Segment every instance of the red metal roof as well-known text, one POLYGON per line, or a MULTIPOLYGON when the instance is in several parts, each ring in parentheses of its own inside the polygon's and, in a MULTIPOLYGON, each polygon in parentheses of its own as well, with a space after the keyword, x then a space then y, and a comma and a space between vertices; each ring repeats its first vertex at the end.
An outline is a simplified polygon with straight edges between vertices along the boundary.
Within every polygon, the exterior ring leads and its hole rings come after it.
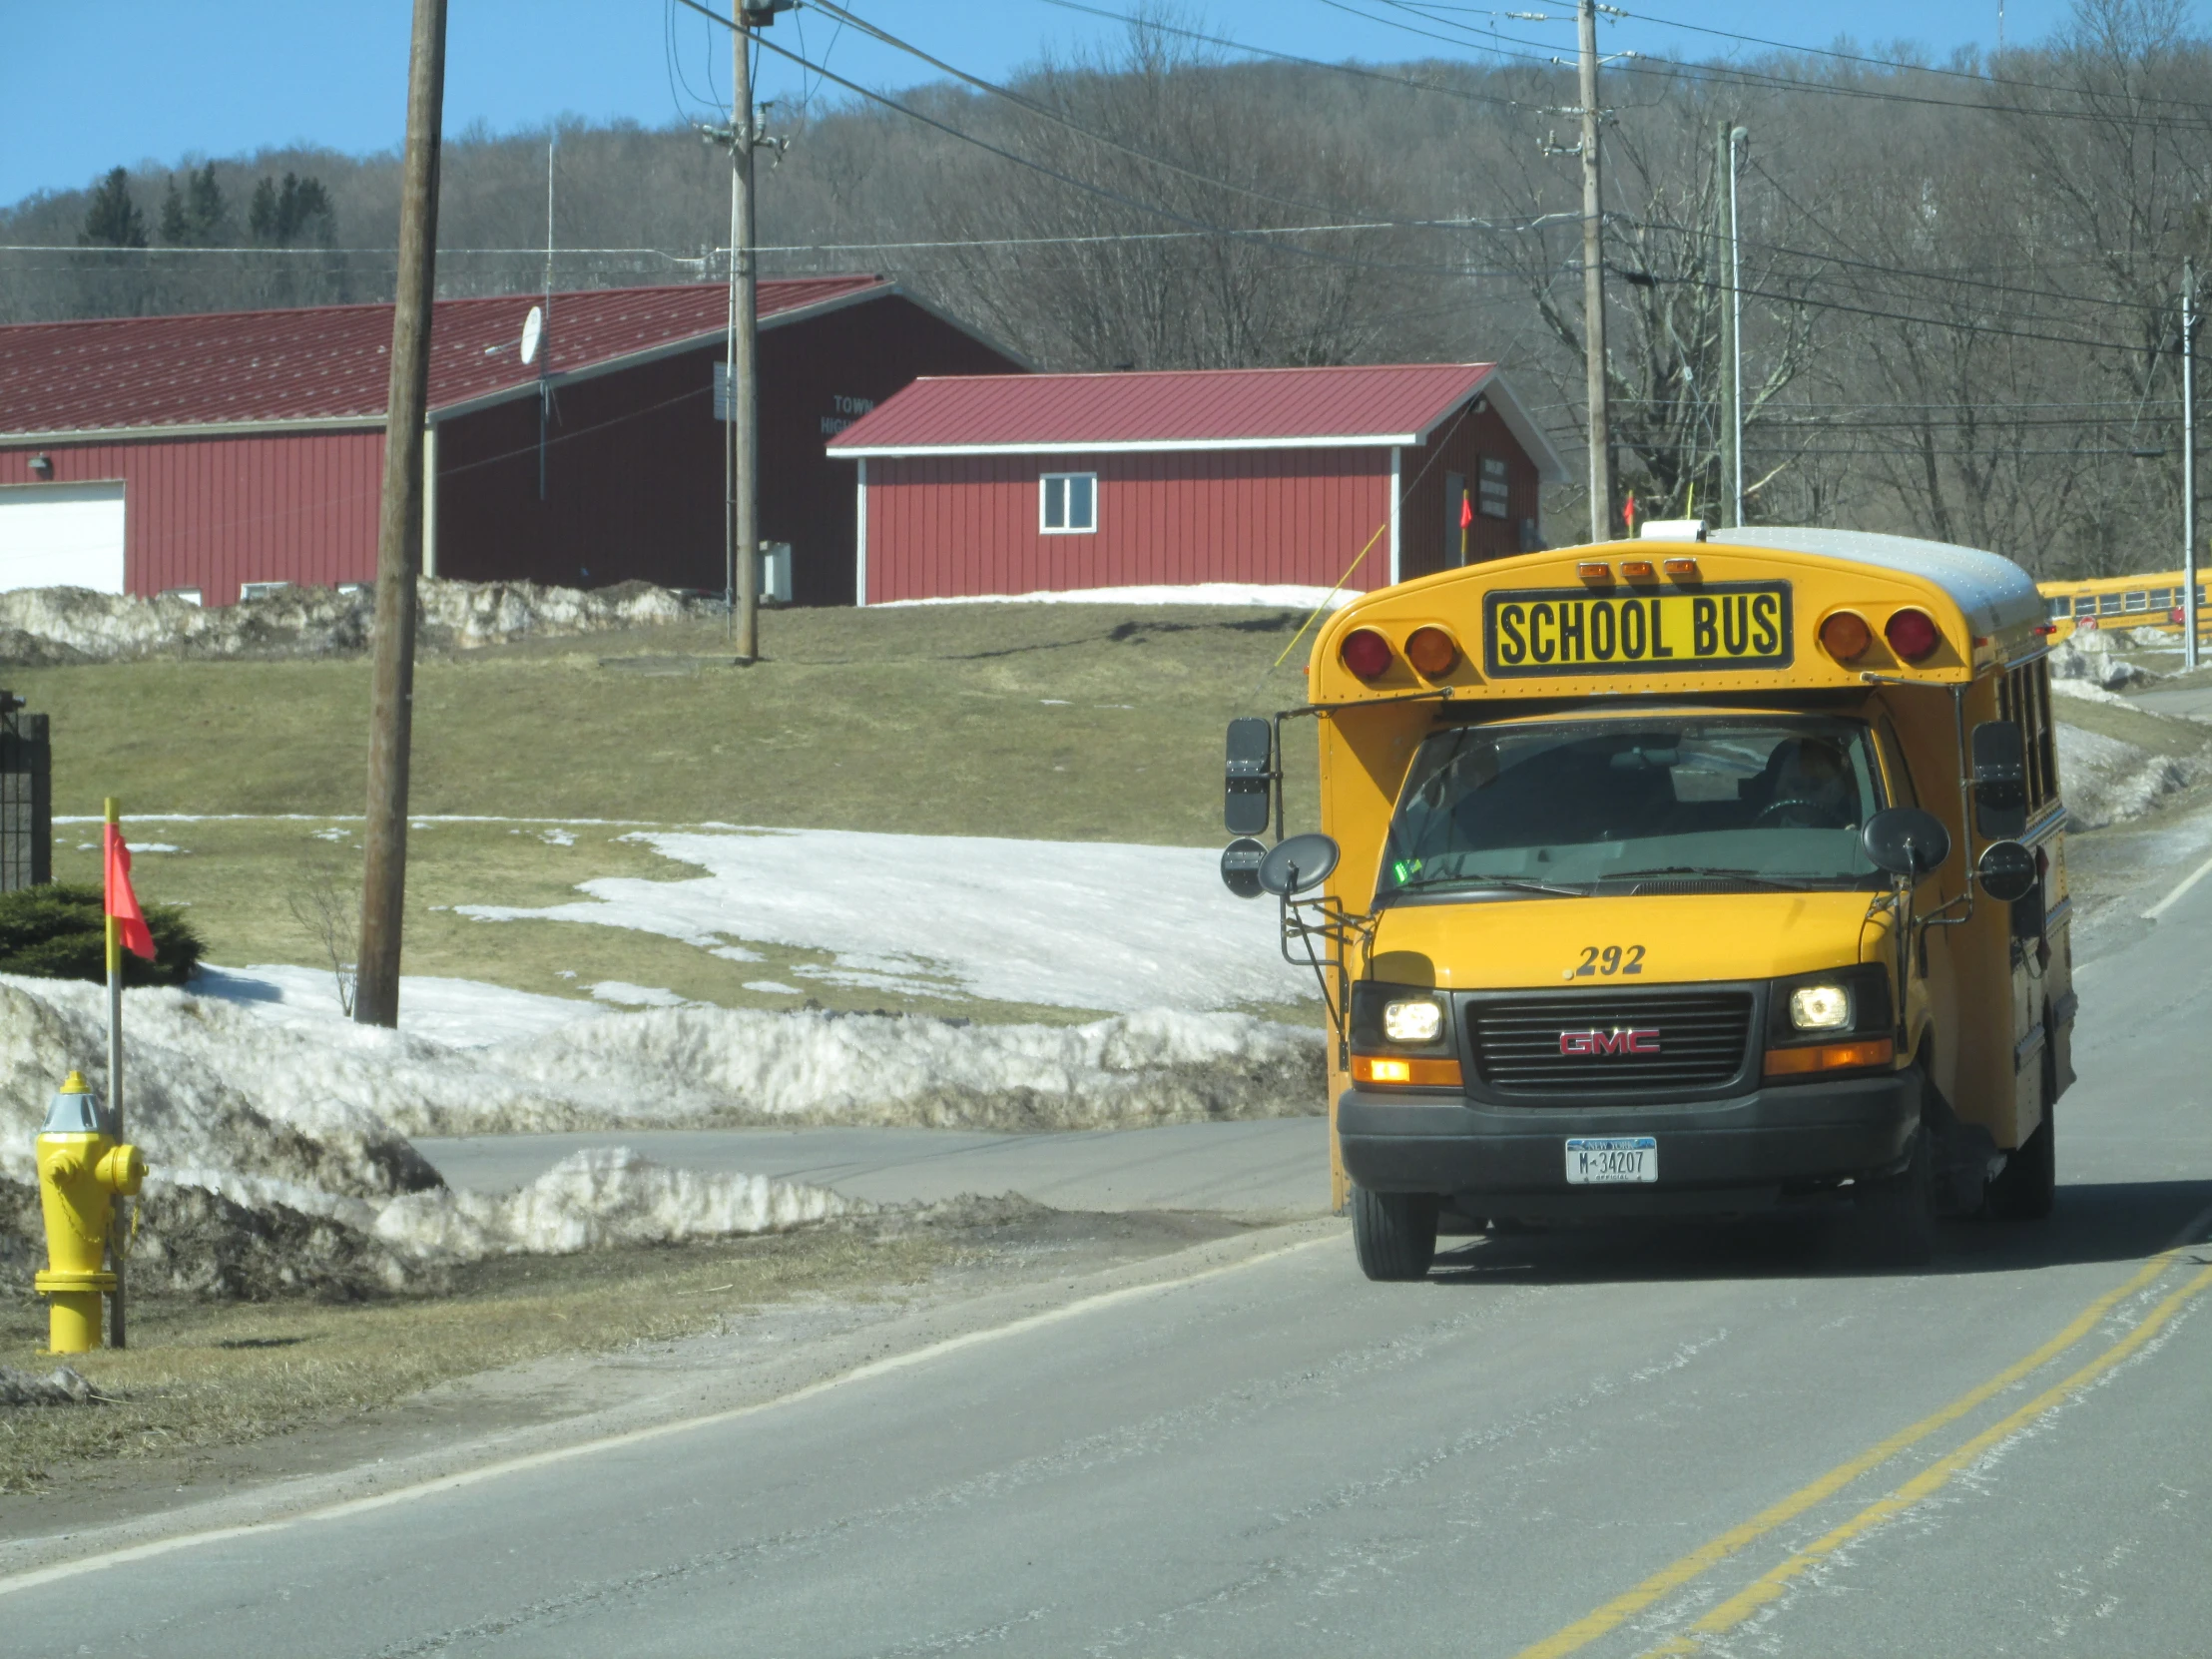
POLYGON ((1494 364, 1475 363, 922 378, 835 436, 829 449, 841 455, 1064 451, 1127 448, 1241 448, 1420 442, 1435 424, 1464 404, 1495 374, 1494 364))
MULTIPOLYGON (((381 421, 385 407, 393 307, 384 303, 0 326, 0 437, 274 423, 381 421)), ((566 375, 720 335, 726 327, 728 289, 720 283, 555 292, 543 350, 554 375, 566 375)), ((429 396, 434 411, 535 385, 540 367, 518 361, 523 321, 540 294, 438 300, 434 306, 429 396)), ((761 280, 758 303, 763 322, 894 290, 884 276, 855 275, 761 280)))

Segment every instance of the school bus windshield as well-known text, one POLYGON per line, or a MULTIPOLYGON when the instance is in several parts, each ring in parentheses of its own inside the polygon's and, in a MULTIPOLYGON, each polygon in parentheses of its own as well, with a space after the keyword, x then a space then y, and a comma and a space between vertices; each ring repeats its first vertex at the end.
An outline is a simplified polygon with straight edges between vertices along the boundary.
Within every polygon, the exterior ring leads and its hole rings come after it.
POLYGON ((1835 718, 1688 714, 1465 727, 1430 735, 1415 759, 1389 830, 1379 897, 1556 890, 1571 894, 1690 878, 1792 888, 1877 885, 1859 830, 1881 804, 1872 748, 1865 723, 1835 718))

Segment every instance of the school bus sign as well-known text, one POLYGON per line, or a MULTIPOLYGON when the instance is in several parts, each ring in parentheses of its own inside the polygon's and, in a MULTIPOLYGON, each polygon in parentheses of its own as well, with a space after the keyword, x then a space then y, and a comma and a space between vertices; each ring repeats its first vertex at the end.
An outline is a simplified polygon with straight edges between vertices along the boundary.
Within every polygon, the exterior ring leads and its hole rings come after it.
POLYGON ((1718 583, 1694 592, 1593 592, 1587 588, 1496 591, 1484 596, 1485 671, 1493 678, 1652 672, 1690 672, 1785 668, 1792 662, 1792 585, 1787 582, 1718 583))

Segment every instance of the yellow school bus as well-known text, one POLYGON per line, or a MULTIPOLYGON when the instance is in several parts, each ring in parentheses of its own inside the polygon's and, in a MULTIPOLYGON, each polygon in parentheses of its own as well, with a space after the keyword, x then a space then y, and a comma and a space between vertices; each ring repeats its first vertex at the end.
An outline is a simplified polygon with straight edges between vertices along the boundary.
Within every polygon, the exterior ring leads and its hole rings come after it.
MULTIPOLYGON (((2045 603, 2054 642, 2068 638, 2077 629, 2152 627, 2170 631, 2179 642, 2182 611, 2186 602, 2186 577, 2180 570, 2157 573, 2073 581, 2047 581, 2037 585, 2045 603)), ((2198 581, 2195 596, 2199 635, 2212 625, 2212 607, 2207 607, 2206 583, 2198 581)))
POLYGON ((1594 1218, 1739 1215, 1785 1204, 1853 1202, 1864 1242, 1888 1260, 1925 1260, 1940 1213, 2040 1218, 2053 1202, 2055 1101, 2070 1082, 2071 984, 2060 795, 2047 683, 2045 606, 2027 575, 1997 555, 1926 541, 1822 529, 1754 528, 1683 542, 1636 541, 1554 550, 1444 572, 1361 596, 1323 626, 1310 661, 1307 706, 1231 727, 1224 880, 1281 903, 1286 955, 1313 964, 1329 1002, 1333 1182, 1370 1278, 1425 1275, 1443 1214, 1480 1226, 1594 1218), (1318 723, 1321 833, 1282 834, 1283 732, 1305 716, 1318 723))

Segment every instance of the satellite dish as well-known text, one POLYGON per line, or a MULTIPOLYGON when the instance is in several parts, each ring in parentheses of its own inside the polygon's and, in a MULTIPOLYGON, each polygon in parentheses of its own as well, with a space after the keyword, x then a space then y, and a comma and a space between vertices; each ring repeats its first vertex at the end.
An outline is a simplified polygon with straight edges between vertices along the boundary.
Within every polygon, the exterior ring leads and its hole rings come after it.
POLYGON ((1330 836, 1320 833, 1304 833, 1284 840, 1268 851, 1257 872, 1258 884, 1267 892, 1280 896, 1292 896, 1317 886, 1333 873, 1341 855, 1338 843, 1330 836))
POLYGON ((543 315, 541 307, 533 305, 527 315, 523 325, 520 347, 520 357, 523 364, 527 365, 534 361, 543 335, 543 315))

